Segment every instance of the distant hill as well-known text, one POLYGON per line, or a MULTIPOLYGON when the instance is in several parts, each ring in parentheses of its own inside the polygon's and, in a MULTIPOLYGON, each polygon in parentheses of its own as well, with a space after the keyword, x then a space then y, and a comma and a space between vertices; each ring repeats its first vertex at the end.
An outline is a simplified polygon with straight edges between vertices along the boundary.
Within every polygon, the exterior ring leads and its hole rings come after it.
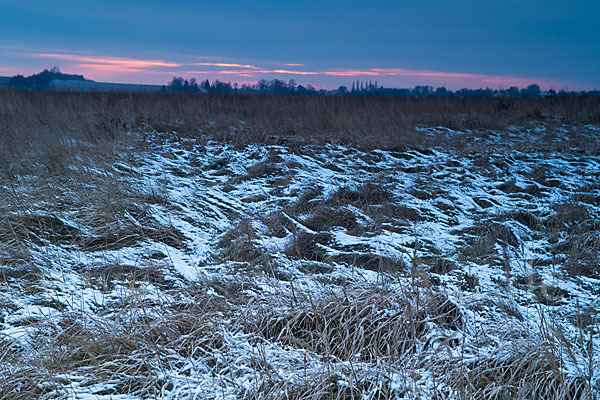
POLYGON ((60 91, 87 92, 121 92, 154 93, 167 92, 167 87, 160 85, 151 85, 131 84, 113 83, 97 82, 86 80, 69 80, 53 79, 48 85, 48 89, 60 91))
POLYGON ((46 69, 39 73, 26 77, 22 75, 18 75, 11 77, 0 77, 0 87, 21 89, 28 90, 48 90, 78 92, 129 92, 158 93, 172 90, 162 85, 151 85, 131 84, 115 83, 97 82, 87 79, 82 75, 61 73, 57 66, 50 69, 46 69))
POLYGON ((7 84, 9 88, 28 89, 36 89, 41 90, 48 89, 50 82, 57 79, 62 80, 79 81, 83 82, 87 81, 83 75, 61 73, 57 66, 50 69, 51 70, 46 69, 40 73, 25 77, 22 75, 17 75, 9 79, 7 84))
MULTIPOLYGON (((56 66, 50 69, 46 69, 39 73, 28 76, 18 75, 11 77, 0 77, 0 88, 11 88, 29 90, 54 90, 64 92, 99 92, 103 93, 116 92, 143 93, 161 93, 174 91, 172 88, 161 85, 143 85, 124 83, 119 83, 97 82, 87 79, 83 75, 69 74, 63 74, 56 66)), ((200 92, 206 92, 202 89, 199 89, 200 92)))

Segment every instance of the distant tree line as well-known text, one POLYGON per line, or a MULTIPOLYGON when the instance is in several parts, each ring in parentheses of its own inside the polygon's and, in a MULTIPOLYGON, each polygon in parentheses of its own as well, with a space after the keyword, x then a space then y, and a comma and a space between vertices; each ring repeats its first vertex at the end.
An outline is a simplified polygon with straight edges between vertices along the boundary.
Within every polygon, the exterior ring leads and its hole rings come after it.
POLYGON ((369 95, 378 95, 401 96, 424 97, 430 96, 437 97, 482 97, 480 98, 493 97, 534 98, 552 96, 600 96, 600 91, 568 91, 562 90, 558 92, 552 89, 543 92, 537 84, 533 84, 521 89, 515 86, 505 89, 471 89, 465 88, 454 91, 441 87, 435 89, 431 86, 417 86, 411 89, 404 89, 386 88, 377 85, 377 82, 365 82, 357 81, 352 83, 352 87, 349 91, 346 87, 342 86, 336 91, 340 94, 369 95))
POLYGON ((553 89, 543 92, 537 84, 532 84, 525 88, 511 87, 507 89, 471 89, 465 88, 453 91, 443 87, 434 88, 430 86, 417 86, 413 88, 385 88, 372 81, 366 82, 358 80, 352 83, 351 88, 341 86, 334 90, 316 89, 310 85, 305 86, 297 84, 292 78, 289 82, 276 79, 270 80, 261 79, 255 84, 240 84, 216 80, 212 83, 208 80, 197 82, 194 78, 188 81, 180 77, 174 77, 168 86, 168 91, 193 93, 197 92, 212 93, 261 93, 284 94, 320 95, 384 96, 415 97, 461 97, 480 98, 499 97, 522 98, 556 97, 591 96, 600 97, 600 91, 569 91, 561 90, 557 92, 553 89))
POLYGON ((180 77, 175 77, 168 83, 168 90, 175 92, 188 93, 205 92, 204 83, 200 84, 195 80, 197 79, 185 80, 180 77))
POLYGON ((58 67, 52 67, 50 70, 46 69, 40 73, 25 77, 22 75, 13 76, 8 82, 7 87, 12 88, 38 90, 43 90, 48 89, 51 81, 55 79, 62 80, 70 80, 85 81, 84 75, 68 74, 61 73, 58 67))
POLYGON ((304 86, 296 84, 295 80, 291 79, 288 83, 277 79, 269 80, 261 79, 255 84, 246 84, 240 85, 236 83, 224 82, 216 80, 211 83, 209 80, 198 82, 194 79, 186 80, 180 77, 174 77, 169 83, 166 89, 170 92, 180 92, 195 93, 199 92, 212 93, 261 93, 284 94, 332 94, 334 91, 321 90, 317 90, 311 85, 304 86))

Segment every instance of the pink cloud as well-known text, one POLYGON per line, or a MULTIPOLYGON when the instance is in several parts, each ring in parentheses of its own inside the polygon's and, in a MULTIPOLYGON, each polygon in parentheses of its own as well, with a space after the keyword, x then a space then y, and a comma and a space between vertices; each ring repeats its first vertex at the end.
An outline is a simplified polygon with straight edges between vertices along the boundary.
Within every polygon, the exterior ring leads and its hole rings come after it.
POLYGON ((227 77, 234 76, 249 78, 255 77, 252 71, 248 72, 241 70, 236 71, 234 70, 207 71, 197 71, 192 70, 190 71, 182 71, 188 75, 202 75, 210 77, 223 75, 227 77))
POLYGON ((229 67, 244 68, 249 69, 259 69, 258 67, 251 65, 246 64, 228 63, 209 63, 203 62, 205 63, 191 63, 186 65, 203 66, 208 66, 229 67))
POLYGON ((193 75, 238 75, 242 76, 251 75, 253 74, 253 71, 236 70, 227 70, 209 71, 195 70, 191 70, 189 71, 182 71, 186 74, 193 75))
POLYGON ((335 71, 328 71, 322 72, 323 75, 332 76, 352 77, 367 76, 379 76, 384 74, 371 70, 337 70, 335 71))
POLYGON ((300 76, 307 75, 319 75, 322 73, 315 71, 297 71, 281 69, 242 69, 238 70, 230 70, 208 71, 197 70, 185 71, 185 73, 195 75, 193 74, 212 75, 231 75, 247 77, 253 77, 257 74, 277 74, 300 75, 300 76))
POLYGON ((213 73, 225 75, 232 75, 245 74, 247 75, 252 73, 241 70, 221 70, 219 71, 208 71, 208 73, 213 73))
POLYGON ((105 57, 83 56, 67 54, 37 53, 36 57, 59 59, 74 62, 94 64, 103 64, 116 66, 120 66, 124 68, 141 68, 164 67, 180 67, 182 64, 158 60, 148 60, 114 57, 105 57))
POLYGON ((271 73, 283 74, 302 75, 318 75, 321 73, 314 71, 296 71, 280 69, 276 69, 274 70, 266 70, 256 71, 258 72, 266 74, 271 73))
MULTIPOLYGON (((178 73, 182 73, 190 75, 207 75, 216 74, 220 72, 221 71, 210 71, 194 70, 190 70, 188 71, 181 71, 178 73)), ((242 71, 230 71, 239 73, 242 71)))

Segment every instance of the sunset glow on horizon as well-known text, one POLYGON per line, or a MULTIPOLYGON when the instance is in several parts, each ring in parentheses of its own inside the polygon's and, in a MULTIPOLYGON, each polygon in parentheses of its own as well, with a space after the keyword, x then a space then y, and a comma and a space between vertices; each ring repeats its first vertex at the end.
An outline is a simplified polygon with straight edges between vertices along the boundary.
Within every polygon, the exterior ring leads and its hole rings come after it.
MULTIPOLYGON (((83 75, 89 79, 113 82, 134 83, 166 84, 169 79, 175 76, 181 76, 187 79, 229 81, 241 84, 251 78, 258 80, 263 79, 297 80, 301 83, 326 88, 334 88, 340 85, 348 86, 354 80, 369 81, 377 79, 378 83, 386 87, 411 87, 419 85, 444 86, 450 89, 487 87, 498 88, 507 88, 511 86, 525 87, 535 82, 543 88, 585 88, 585 84, 538 77, 523 77, 397 68, 368 68, 364 69, 346 68, 324 69, 308 69, 307 64, 295 63, 279 63, 254 61, 250 63, 226 61, 200 62, 190 60, 178 60, 146 59, 69 53, 46 53, 20 51, 17 55, 32 65, 37 60, 38 70, 48 68, 50 64, 59 66, 62 70, 83 75), (281 69, 277 65, 284 65, 289 68, 281 69)), ((213 59, 217 57, 203 57, 213 59)), ((6 66, 1 70, 8 70, 6 66)))

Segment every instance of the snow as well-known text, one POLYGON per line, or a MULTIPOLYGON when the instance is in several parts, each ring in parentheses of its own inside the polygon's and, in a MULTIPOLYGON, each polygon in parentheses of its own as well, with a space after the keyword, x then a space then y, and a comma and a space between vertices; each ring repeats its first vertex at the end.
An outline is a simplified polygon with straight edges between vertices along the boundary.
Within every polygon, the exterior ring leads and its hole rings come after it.
MULTIPOLYGON (((509 258, 510 278, 502 265, 464 258, 456 249, 474 240, 465 231, 512 211, 526 210, 541 216, 551 215, 555 204, 566 202, 586 185, 593 185, 600 174, 600 159, 596 156, 512 152, 487 154, 488 159, 505 163, 506 168, 476 166, 477 155, 460 155, 448 150, 434 149, 426 154, 413 150, 399 153, 377 150, 370 152, 333 144, 296 153, 286 147, 256 145, 239 148, 219 143, 197 144, 164 134, 166 140, 141 153, 128 155, 135 163, 124 159, 114 163, 113 179, 124 179, 140 193, 160 193, 167 201, 146 206, 154 223, 177 230, 185 240, 182 247, 147 237, 131 246, 114 250, 84 251, 68 245, 47 242, 43 246, 29 245, 34 262, 44 273, 37 284, 5 280, 2 301, 11 304, 11 312, 3 311, 0 338, 26 349, 37 331, 25 320, 42 320, 44 324, 58 326, 65 313, 78 312, 96 322, 106 321, 120 311, 116 306, 138 295, 154 304, 194 303, 195 297, 174 290, 189 285, 240 283, 237 293, 256 303, 266 302, 273 311, 285 313, 287 299, 296 299, 298 307, 351 286, 376 287, 399 293, 412 292, 415 278, 407 271, 397 271, 384 278, 381 272, 350 265, 337 257, 361 252, 403 261, 407 265, 434 257, 450 260, 457 269, 434 276, 442 283, 439 289, 460 311, 464 325, 461 330, 442 327, 432 319, 425 323, 427 334, 418 345, 422 362, 468 366, 488 357, 509 357, 517 338, 535 337, 549 315, 574 342, 581 331, 575 322, 580 311, 599 309, 600 279, 596 276, 557 276, 565 261, 552 256, 549 238, 513 219, 494 221, 512 231, 520 245, 506 248, 496 241, 492 247, 494 254, 509 258), (355 189, 371 181, 383 182, 396 203, 415 211, 420 218, 404 224, 360 237, 339 226, 330 229, 331 243, 317 245, 329 258, 326 272, 306 273, 305 269, 319 263, 295 258, 284 252, 296 239, 288 227, 284 238, 273 235, 260 217, 280 213, 299 232, 314 236, 318 233, 303 224, 303 215, 291 215, 287 210, 308 187, 320 189, 319 202, 343 186, 355 189), (218 243, 225 233, 243 219, 251 220, 256 236, 251 242, 271 255, 268 261, 250 262, 227 260, 218 243), (133 289, 126 277, 116 277, 108 290, 81 271, 99 270, 109 264, 142 269, 161 268, 166 283, 143 282, 133 289), (289 183, 281 188, 273 176, 252 176, 240 181, 231 178, 245 175, 252 164, 267 160, 270 154, 280 155, 279 170, 289 183), (540 277, 538 284, 560 289, 567 295, 555 304, 538 303, 533 287, 520 287, 517 282, 533 273, 540 277), (558 179, 561 184, 552 187, 536 182, 542 193, 536 197, 522 192, 534 182, 530 176, 536 168, 544 168, 547 179, 558 179), (503 192, 498 186, 514 179, 514 192, 503 192), (464 289, 466 275, 478 281, 476 288, 464 289), (223 168, 208 168, 218 159, 226 160, 223 168), (166 256, 160 259, 148 259, 155 251, 166 256), (418 195, 416 190, 423 190, 431 196, 418 195)), ((282 390, 303 384, 305 378, 326 373, 338 377, 337 384, 343 388, 357 381, 386 385, 402 399, 410 391, 426 396, 449 388, 422 364, 394 366, 336 360, 326 361, 315 352, 243 332, 229 319, 220 326, 221 347, 208 356, 201 354, 185 357, 171 353, 172 361, 161 367, 162 398, 212 398, 235 399, 256 389, 264 382, 257 371, 257 363, 279 379, 282 390)), ((93 382, 84 369, 67 373, 61 378, 69 382, 62 390, 73 399, 133 399, 141 396, 116 393, 115 381, 93 382)), ((572 377, 585 375, 585 353, 576 352, 572 359, 565 359, 562 368, 572 377)), ((69 227, 84 230, 76 212, 48 212, 69 227)), ((345 206, 363 226, 375 223, 369 213, 355 204, 345 206)), ((418 130, 429 135, 469 135, 441 127, 422 127, 418 130)), ((215 301, 234 302, 209 285, 201 294, 215 301)), ((591 325, 593 348, 600 347, 597 323, 591 325)), ((589 204, 589 216, 598 219, 600 207, 589 204)), ((27 194, 29 176, 17 190, 27 194)), ((600 354, 590 355, 594 366, 600 366, 600 354)), ((250 306, 235 317, 251 317, 250 306)), ((105 170, 88 168, 90 174, 107 174, 105 170)), ((588 131, 598 132, 599 127, 587 126, 588 131)), ((542 127, 531 132, 544 135, 542 127)), ((419 264, 424 271, 432 266, 419 264)), ((49 204, 38 204, 42 211, 49 204)), ((133 225, 139 222, 130 215, 133 225)))

